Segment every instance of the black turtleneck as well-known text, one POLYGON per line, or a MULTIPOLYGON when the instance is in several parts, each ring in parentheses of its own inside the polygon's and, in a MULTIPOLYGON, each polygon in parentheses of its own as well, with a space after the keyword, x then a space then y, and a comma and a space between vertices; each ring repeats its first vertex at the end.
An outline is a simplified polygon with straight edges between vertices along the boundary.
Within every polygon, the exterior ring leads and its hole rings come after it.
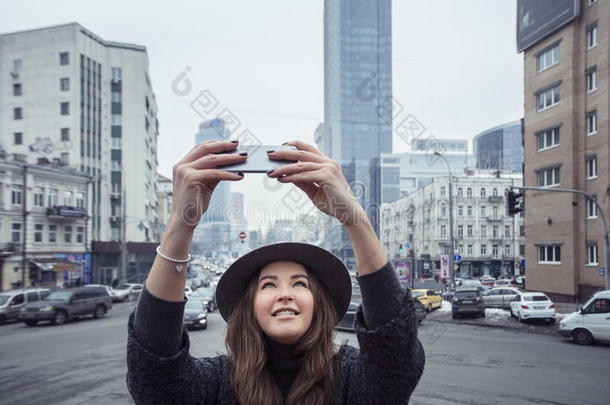
POLYGON ((284 398, 288 395, 291 387, 297 376, 302 364, 302 358, 295 358, 292 353, 298 344, 287 345, 276 341, 268 337, 265 337, 269 350, 268 364, 271 375, 277 384, 284 398))

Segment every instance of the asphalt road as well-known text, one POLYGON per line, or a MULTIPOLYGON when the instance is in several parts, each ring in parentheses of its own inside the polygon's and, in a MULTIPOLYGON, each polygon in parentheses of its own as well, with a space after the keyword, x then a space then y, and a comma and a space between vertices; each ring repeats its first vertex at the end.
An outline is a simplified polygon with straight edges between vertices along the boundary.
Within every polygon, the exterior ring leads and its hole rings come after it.
MULTIPOLYGON (((425 322, 420 329, 420 338, 425 346, 427 359, 424 374, 412 398, 412 404, 606 404, 610 396, 610 344, 584 347, 565 342, 557 337, 466 325, 425 322)), ((62 326, 42 325, 27 328, 23 323, 13 323, 0 326, 0 404, 132 404, 125 385, 126 363, 126 320, 134 303, 116 304, 106 318, 100 320, 88 319, 70 322, 62 326)), ((211 356, 224 351, 224 323, 216 311, 209 315, 209 325, 207 330, 191 332, 191 353, 196 356, 211 356)), ((350 344, 357 345, 355 334, 340 332, 337 336, 337 343, 347 338, 350 344)))

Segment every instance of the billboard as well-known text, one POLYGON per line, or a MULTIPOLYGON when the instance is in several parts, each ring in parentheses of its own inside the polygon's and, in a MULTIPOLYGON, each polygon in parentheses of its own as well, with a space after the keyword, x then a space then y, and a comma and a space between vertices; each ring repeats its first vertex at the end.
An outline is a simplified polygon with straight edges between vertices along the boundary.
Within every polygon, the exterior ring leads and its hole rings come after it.
POLYGON ((521 52, 543 39, 574 19, 580 15, 580 0, 518 0, 517 5, 517 51, 521 52))
POLYGON ((411 284, 411 263, 408 261, 395 261, 394 264, 394 268, 398 276, 400 283, 405 286, 409 287, 411 284))
POLYGON ((450 152, 464 152, 464 153, 468 151, 468 140, 437 139, 432 137, 433 138, 421 139, 416 139, 412 141, 411 146, 411 152, 431 152, 435 151, 450 152))

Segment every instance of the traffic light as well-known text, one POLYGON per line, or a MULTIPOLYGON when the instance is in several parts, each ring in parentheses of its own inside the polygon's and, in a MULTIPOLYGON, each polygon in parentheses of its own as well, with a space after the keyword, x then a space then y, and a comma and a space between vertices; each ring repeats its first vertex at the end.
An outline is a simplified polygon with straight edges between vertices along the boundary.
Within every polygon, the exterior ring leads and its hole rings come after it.
POLYGON ((402 254, 403 252, 403 245, 401 244, 399 244, 399 253, 402 254))
POLYGON ((522 211, 523 209, 523 193, 521 192, 514 191, 511 189, 507 189, 506 194, 506 211, 507 215, 512 216, 522 211))

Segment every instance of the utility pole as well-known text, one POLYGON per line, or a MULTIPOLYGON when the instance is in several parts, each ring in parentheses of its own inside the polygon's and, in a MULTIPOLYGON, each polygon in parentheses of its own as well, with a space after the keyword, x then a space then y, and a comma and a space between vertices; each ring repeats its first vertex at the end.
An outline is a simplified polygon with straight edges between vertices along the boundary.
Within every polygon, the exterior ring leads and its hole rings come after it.
POLYGON ((571 189, 552 188, 530 187, 520 187, 516 186, 512 188, 523 190, 527 190, 551 192, 570 193, 583 195, 588 199, 594 202, 599 213, 602 219, 604 229, 605 249, 605 269, 604 273, 605 277, 605 289, 610 291, 610 278, 608 270, 608 266, 610 263, 610 251, 608 229, 607 221, 603 209, 594 196, 588 193, 579 190, 571 189))
POLYGON ((123 188, 121 198, 121 209, 122 213, 121 220, 121 257, 120 280, 121 283, 126 283, 127 281, 126 277, 127 263, 127 252, 126 231, 127 225, 126 221, 127 217, 126 212, 126 191, 124 187, 123 188))
POLYGON ((448 181, 449 203, 449 233, 450 237, 449 264, 449 273, 451 281, 451 285, 455 285, 454 268, 454 244, 453 221, 453 208, 452 185, 452 176, 450 166, 448 161, 444 155, 438 152, 434 152, 434 154, 442 158, 447 165, 448 173, 448 181))
POLYGON ((23 167, 23 199, 22 203, 23 229, 22 252, 22 288, 26 288, 26 269, 28 268, 26 255, 27 253, 27 217, 28 213, 27 210, 27 198, 28 194, 27 191, 27 172, 28 166, 26 162, 23 167))

